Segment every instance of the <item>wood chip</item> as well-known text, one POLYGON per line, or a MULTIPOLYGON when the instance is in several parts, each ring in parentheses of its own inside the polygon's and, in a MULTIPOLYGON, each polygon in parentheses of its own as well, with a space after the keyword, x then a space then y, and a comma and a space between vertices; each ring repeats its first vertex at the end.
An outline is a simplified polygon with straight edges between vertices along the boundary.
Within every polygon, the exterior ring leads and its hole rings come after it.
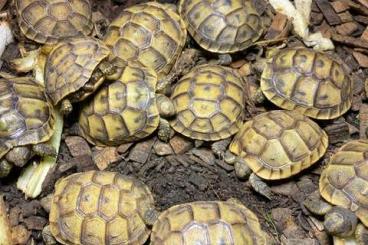
POLYGON ((368 8, 368 0, 356 0, 365 7, 368 8))
POLYGON ((321 32, 322 36, 326 38, 331 38, 331 36, 334 31, 326 21, 324 20, 321 25, 316 28, 317 31, 321 32))
POLYGON ((323 14, 330 25, 337 25, 341 23, 341 21, 339 17, 334 10, 328 0, 315 0, 316 3, 320 10, 323 14))
POLYGON ((334 1, 336 2, 332 2, 331 5, 335 11, 336 13, 340 13, 345 11, 349 9, 350 8, 349 4, 343 1, 334 1))
POLYGON ((4 200, 2 195, 0 193, 0 244, 12 244, 11 239, 11 230, 9 225, 8 214, 4 200))
POLYGON ((177 135, 175 135, 169 142, 175 153, 176 154, 182 154, 186 152, 192 148, 193 148, 193 143, 189 140, 181 136, 177 135))
POLYGON ((272 23, 267 32, 265 36, 265 39, 272 39, 278 36, 284 29, 288 21, 287 16, 284 15, 280 13, 277 13, 273 19, 272 23))
POLYGON ((336 28, 335 28, 337 32, 338 33, 342 35, 348 36, 352 34, 352 33, 358 29, 358 26, 356 22, 350 22, 346 23, 336 26, 336 28))
POLYGON ((367 139, 367 135, 368 121, 368 105, 363 103, 360 108, 359 115, 360 124, 359 133, 361 139, 367 139))
POLYGON ((363 40, 368 42, 368 28, 367 26, 361 37, 362 40, 363 38, 363 40))
POLYGON ((347 45, 355 47, 364 48, 368 49, 368 41, 363 40, 359 38, 355 38, 347 36, 336 34, 332 34, 331 37, 333 40, 334 41, 347 45))
POLYGON ((342 23, 351 22, 355 21, 354 20, 352 15, 347 11, 339 14, 338 15, 340 18, 342 23))
POLYGON ((368 25, 368 16, 356 15, 353 16, 353 17, 355 21, 356 21, 363 24, 368 25))
POLYGON ((354 51, 353 54, 354 58, 356 59, 360 66, 364 68, 368 68, 368 56, 363 54, 359 52, 354 51))
POLYGON ((111 164, 116 162, 120 160, 120 156, 117 154, 116 147, 104 147, 104 148, 97 150, 94 152, 93 153, 93 160, 99 170, 104 170, 111 164))
POLYGON ((349 7, 355 11, 364 15, 368 15, 368 8, 363 6, 363 5, 353 2, 355 1, 349 0, 341 0, 343 1, 349 5, 349 7))
POLYGON ((84 138, 77 136, 69 136, 65 138, 65 142, 72 156, 75 157, 86 155, 91 155, 92 153, 90 148, 88 144, 84 138))
POLYGON ((149 139, 142 142, 137 143, 131 150, 129 154, 129 159, 136 162, 142 163, 146 163, 149 158, 150 157, 152 148, 156 140, 156 138, 151 138, 153 139, 149 139))

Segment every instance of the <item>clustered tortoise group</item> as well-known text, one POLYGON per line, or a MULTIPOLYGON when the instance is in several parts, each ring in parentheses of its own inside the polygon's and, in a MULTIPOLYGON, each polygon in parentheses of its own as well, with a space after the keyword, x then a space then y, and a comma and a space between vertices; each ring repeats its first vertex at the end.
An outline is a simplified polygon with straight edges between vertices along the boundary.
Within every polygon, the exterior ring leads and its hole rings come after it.
MULTIPOLYGON (((43 86, 34 78, 2 74, 0 81, 0 177, 6 177, 14 165, 22 168, 33 155, 52 155, 56 152, 47 143, 53 134, 56 109, 66 115, 70 113, 74 104, 79 104, 79 134, 91 144, 99 146, 118 146, 123 143, 141 140, 156 132, 160 140, 169 141, 174 131, 196 142, 208 141, 217 155, 233 166, 239 179, 249 177, 249 181, 255 190, 270 199, 270 189, 262 180, 281 180, 297 175, 323 157, 328 147, 328 135, 315 121, 334 119, 348 111, 352 102, 352 81, 342 62, 329 54, 302 47, 291 47, 279 50, 268 58, 260 78, 260 88, 267 99, 281 109, 261 113, 246 121, 245 115, 248 99, 245 80, 236 70, 225 65, 229 54, 241 52, 257 43, 265 28, 261 18, 251 0, 181 0, 177 6, 155 2, 142 3, 126 8, 109 25, 102 40, 95 38, 91 3, 87 0, 14 0, 13 4, 20 37, 41 46, 46 59, 43 65, 43 86), (183 74, 174 74, 190 37, 194 40, 204 52, 217 54, 220 59, 196 65, 183 74)), ((263 231, 256 215, 236 199, 224 201, 200 201, 176 205, 160 213, 155 206, 153 195, 145 184, 133 177, 113 172, 91 171, 69 175, 57 181, 51 205, 48 230, 57 241, 63 244, 144 244, 150 236, 150 244, 271 244, 269 236, 263 231)), ((325 229, 335 236, 354 236, 359 244, 368 244, 367 232, 368 222, 368 140, 357 140, 346 143, 334 154, 321 174, 318 194, 309 197, 304 204, 313 213, 325 216, 325 229)))

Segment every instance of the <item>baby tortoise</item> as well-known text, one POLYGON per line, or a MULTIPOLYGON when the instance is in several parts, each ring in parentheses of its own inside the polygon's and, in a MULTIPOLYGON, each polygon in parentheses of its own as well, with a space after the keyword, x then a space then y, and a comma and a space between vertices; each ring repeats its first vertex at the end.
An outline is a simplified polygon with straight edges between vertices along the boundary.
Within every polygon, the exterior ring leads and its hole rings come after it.
POLYGON ((324 154, 328 145, 328 136, 318 125, 307 117, 295 111, 276 110, 263 113, 256 116, 251 120, 245 123, 233 139, 231 143, 225 159, 229 163, 234 164, 236 173, 238 177, 243 178, 253 171, 249 179, 254 189, 269 198, 271 193, 267 190, 265 185, 257 176, 263 179, 274 180, 285 179, 297 174, 303 170, 309 167, 320 159, 324 154))
POLYGON ((113 62, 109 60, 111 52, 107 46, 103 42, 91 37, 76 37, 58 43, 47 58, 45 69, 45 77, 46 91, 55 105, 60 104, 62 113, 67 114, 71 112, 72 108, 72 102, 76 102, 81 101, 92 94, 106 79, 114 80, 119 78, 122 70, 113 65, 113 62))
MULTIPOLYGON (((319 215, 325 215, 324 225, 327 231, 333 235, 345 237, 352 235, 355 231, 358 241, 364 229, 360 229, 356 232, 357 218, 362 222, 365 227, 368 227, 368 140, 353 140, 344 145, 332 156, 328 165, 321 173, 319 184, 319 191, 324 200, 320 199, 318 195, 311 196, 304 204, 310 211, 319 215)), ((368 236, 365 235, 364 244, 368 244, 368 236)))
MULTIPOLYGON (((259 39, 262 34, 264 29, 262 21, 251 0, 181 0, 179 3, 179 12, 186 24, 188 31, 197 43, 204 49, 214 53, 232 53, 246 49, 259 39)), ((223 64, 231 62, 231 57, 227 56, 219 56, 223 64), (225 62, 226 58, 229 61, 225 62)))
POLYGON ((225 244, 232 245, 236 244, 259 245, 263 245, 268 244, 266 233, 261 229, 259 221, 254 213, 239 202, 231 200, 227 201, 200 201, 182 204, 171 207, 160 214, 158 219, 152 228, 151 241, 151 245, 170 245, 174 244, 179 245, 206 244, 225 244))
POLYGON ((158 137, 166 142, 170 136, 170 127, 167 121, 160 117, 169 117, 175 114, 175 109, 173 103, 165 95, 156 94, 157 76, 155 71, 149 67, 144 67, 137 63, 129 62, 123 69, 122 74, 119 79, 106 85, 98 91, 96 95, 90 100, 86 104, 82 109, 79 119, 80 130, 80 134, 92 144, 103 146, 108 145, 119 145, 126 142, 135 141, 143 138, 151 134, 159 127, 158 137))
POLYGON ((94 26, 92 20, 92 8, 89 0, 75 0, 71 1, 67 0, 14 0, 15 9, 17 17, 18 24, 23 34, 29 39, 42 44, 55 44, 65 38, 89 35, 92 31, 94 26))
POLYGON ((283 109, 292 110, 296 110, 307 116, 318 119, 331 119, 339 117, 343 114, 350 108, 352 101, 352 84, 350 79, 340 62, 328 55, 311 49, 299 48, 288 48, 278 52, 269 59, 261 77, 261 89, 266 97, 272 102, 283 109))
POLYGON ((24 166, 33 155, 56 155, 56 150, 44 143, 50 139, 54 131, 55 114, 51 103, 45 93, 43 88, 36 83, 31 77, 9 77, 4 78, 0 78, 0 177, 6 176, 9 172, 13 164, 20 167, 24 166))
POLYGON ((142 182, 132 177, 118 174, 120 173, 101 171, 88 171, 90 172, 77 173, 58 180, 55 186, 55 192, 52 200, 50 213, 49 217, 50 225, 49 229, 58 242, 65 244, 88 244, 92 245, 123 244, 144 244, 150 234, 150 230, 146 225, 152 225, 157 218, 158 214, 155 209, 153 197, 148 187, 142 182))
POLYGON ((243 123, 245 103, 245 90, 242 78, 235 70, 224 66, 206 64, 198 66, 193 69, 176 83, 172 93, 171 98, 177 111, 176 117, 169 122, 175 131, 195 140, 212 141, 222 140, 228 138, 237 132, 243 123))
MULTIPOLYGON (((138 62, 145 66, 153 69, 157 72, 159 80, 169 73, 181 53, 186 41, 187 35, 185 24, 178 14, 176 13, 167 5, 155 2, 146 2, 148 3, 139 4, 132 6, 123 10, 121 14, 112 22, 108 28, 104 41, 112 50, 113 54, 122 59, 128 61, 133 61, 138 62)), ((158 83, 158 90, 162 89, 167 85, 158 83)))

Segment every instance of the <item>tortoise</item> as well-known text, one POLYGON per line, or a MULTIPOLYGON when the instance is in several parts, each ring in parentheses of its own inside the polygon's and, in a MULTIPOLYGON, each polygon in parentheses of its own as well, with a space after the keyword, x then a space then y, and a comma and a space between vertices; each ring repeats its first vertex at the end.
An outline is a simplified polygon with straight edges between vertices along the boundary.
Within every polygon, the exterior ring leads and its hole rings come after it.
POLYGON ((57 181, 55 185, 55 191, 52 199, 49 217, 50 224, 49 228, 51 233, 57 241, 63 244, 94 244, 98 245, 103 244, 144 244, 150 234, 150 230, 147 226, 152 225, 157 218, 158 213, 155 209, 153 196, 148 187, 142 182, 137 179, 114 172, 102 171, 89 171, 70 175, 57 181))
POLYGON ((338 117, 345 113, 350 107, 352 102, 352 84, 350 79, 341 62, 329 55, 311 49, 301 48, 288 48, 279 51, 268 60, 266 67, 263 71, 261 79, 261 89, 265 96, 273 103, 283 109, 292 110, 296 110, 310 117, 317 119, 333 119, 338 117))
MULTIPOLYGON (((311 212, 321 215, 325 215, 324 225, 328 232, 334 235, 341 236, 350 236, 355 230, 358 218, 367 229, 368 225, 368 198, 367 194, 368 186, 368 140, 352 140, 343 145, 331 158, 326 168, 322 171, 319 182, 319 191, 324 200, 320 199, 318 195, 311 196, 304 204, 311 212)), ((368 236, 366 236, 364 245, 368 243, 368 236)))
POLYGON ((138 140, 148 136, 159 127, 159 138, 166 141, 170 138, 170 127, 167 121, 159 117, 170 117, 176 112, 173 103, 166 96, 159 94, 155 94, 157 82, 157 73, 151 68, 141 66, 139 63, 132 62, 128 62, 124 67, 120 78, 113 82, 105 85, 96 94, 92 99, 85 103, 81 111, 79 122, 80 134, 92 144, 103 146, 109 145, 114 146, 124 143, 138 140))
POLYGON ((238 52, 247 48, 255 43, 259 39, 263 32, 264 28, 262 20, 251 0, 181 0, 179 3, 179 12, 186 24, 188 31, 197 43, 204 49, 213 53, 218 53, 222 54, 238 52))
POLYGON ((250 210, 240 203, 235 202, 230 199, 230 201, 199 201, 181 204, 171 207, 160 214, 157 221, 153 225, 151 236, 151 245, 168 245, 175 244, 179 245, 200 244, 253 244, 262 245, 267 244, 267 235, 261 228, 257 216, 250 210))
MULTIPOLYGON (((168 74, 178 58, 185 44, 187 36, 186 27, 183 21, 177 13, 173 11, 171 7, 167 5, 155 2, 149 2, 138 4, 125 9, 122 12, 109 26, 103 41, 112 49, 113 54, 122 59, 128 61, 136 61, 147 67, 152 68, 156 71, 160 80, 168 74)), ((159 81, 158 86, 159 90, 164 86, 159 81)))
POLYGON ((32 77, 14 77, 8 76, 0 78, 0 176, 3 177, 7 175, 13 165, 20 167, 24 166, 32 156, 36 154, 41 156, 48 155, 52 156, 56 154, 56 150, 45 142, 49 140, 53 134, 55 126, 55 113, 51 102, 46 95, 43 88, 36 83, 32 77))
POLYGON ((234 164, 235 170, 238 177, 243 178, 248 175, 251 171, 253 172, 250 178, 250 182, 255 190, 259 190, 262 195, 262 189, 265 189, 264 194, 267 198, 271 195, 267 192, 257 176, 263 179, 272 180, 286 179, 299 173, 303 170, 309 167, 319 160, 324 154, 328 146, 328 136, 317 124, 307 117, 295 111, 279 110, 274 110, 257 115, 251 120, 246 122, 235 136, 230 144, 228 154, 225 154, 225 160, 229 163, 234 164))
POLYGON ((245 90, 242 78, 234 69, 218 65, 205 64, 196 67, 183 77, 176 83, 172 93, 171 98, 177 111, 176 117, 170 121, 171 127, 177 132, 192 139, 206 141, 213 141, 222 140, 228 138, 237 132, 241 126, 244 118, 245 100, 245 90))
POLYGON ((71 1, 67 0, 14 0, 15 9, 17 17, 17 21, 21 31, 27 38, 41 44, 46 44, 53 45, 65 38, 89 35, 93 31, 92 12, 91 4, 89 0, 75 0, 71 1))
POLYGON ((114 61, 110 60, 111 55, 111 51, 103 42, 91 37, 75 37, 59 42, 51 52, 47 58, 44 74, 46 87, 46 91, 52 100, 54 105, 60 104, 62 114, 67 114, 71 112, 72 108, 71 102, 76 102, 81 101, 89 96, 107 79, 113 80, 119 78, 121 71, 117 66, 113 65, 114 61))

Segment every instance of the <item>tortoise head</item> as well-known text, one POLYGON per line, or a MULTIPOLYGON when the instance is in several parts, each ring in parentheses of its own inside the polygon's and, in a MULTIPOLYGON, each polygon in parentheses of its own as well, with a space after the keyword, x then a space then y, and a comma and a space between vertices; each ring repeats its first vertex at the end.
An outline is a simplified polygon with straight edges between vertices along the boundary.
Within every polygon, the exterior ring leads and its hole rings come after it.
POLYGON ((329 234, 335 235, 342 236, 342 237, 349 236, 353 234, 356 228, 356 226, 358 222, 356 215, 351 211, 347 209, 339 207, 334 207, 325 215, 324 226, 329 234))

